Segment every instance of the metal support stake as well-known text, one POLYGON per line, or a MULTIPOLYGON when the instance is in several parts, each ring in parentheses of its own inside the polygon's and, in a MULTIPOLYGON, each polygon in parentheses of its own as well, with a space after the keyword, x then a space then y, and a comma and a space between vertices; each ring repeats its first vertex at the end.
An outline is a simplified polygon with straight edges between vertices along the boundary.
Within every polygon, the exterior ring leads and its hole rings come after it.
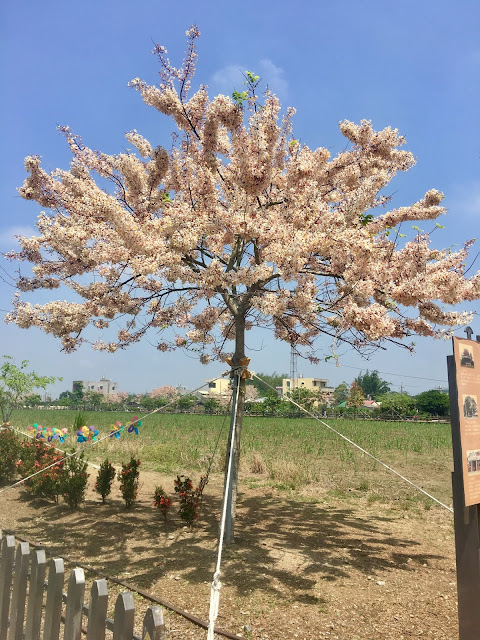
MULTIPOLYGON (((227 505, 225 527, 225 539, 228 545, 233 542, 233 518, 232 507, 233 479, 236 473, 235 464, 235 453, 233 450, 232 454, 234 457, 232 461, 232 472, 230 476, 225 498, 227 501, 227 505)), ((233 383, 234 386, 233 391, 230 428, 227 449, 226 465, 225 468, 228 469, 228 463, 231 447, 231 441, 234 436, 234 432, 236 421, 236 414, 238 403, 238 397, 240 381, 240 374, 236 371, 234 372, 233 383)))

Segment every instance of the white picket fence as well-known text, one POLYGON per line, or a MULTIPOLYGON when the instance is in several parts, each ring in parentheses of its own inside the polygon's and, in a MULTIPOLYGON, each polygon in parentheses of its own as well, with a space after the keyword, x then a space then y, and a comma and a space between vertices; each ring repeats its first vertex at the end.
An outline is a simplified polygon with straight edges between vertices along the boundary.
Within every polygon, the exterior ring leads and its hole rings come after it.
POLYGON ((80 640, 83 631, 87 640, 104 640, 107 630, 113 632, 113 640, 164 640, 165 632, 162 607, 157 606, 149 607, 143 619, 143 630, 141 636, 134 634, 134 602, 132 594, 128 592, 121 593, 116 600, 113 620, 107 617, 108 598, 107 583, 104 579, 95 580, 91 588, 89 604, 84 604, 85 580, 84 571, 80 568, 73 569, 69 576, 67 594, 63 590, 65 580, 64 563, 61 558, 51 559, 48 564, 48 578, 46 582, 47 563, 44 549, 31 552, 27 542, 21 542, 17 545, 13 535, 4 535, 0 532, 1 553, 0 562, 0 640, 40 640, 42 632, 42 640, 80 640), (63 603, 67 603, 64 615, 62 611, 63 603), (44 593, 46 587, 46 601, 44 606, 44 593), (61 623, 64 627, 61 635, 61 623))

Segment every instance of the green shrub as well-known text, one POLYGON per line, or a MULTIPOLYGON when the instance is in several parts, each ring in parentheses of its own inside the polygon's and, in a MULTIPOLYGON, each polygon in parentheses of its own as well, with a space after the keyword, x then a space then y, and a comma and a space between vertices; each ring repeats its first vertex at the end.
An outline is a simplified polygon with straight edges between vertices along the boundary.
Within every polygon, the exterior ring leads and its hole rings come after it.
POLYGON ((73 423, 73 431, 75 432, 85 425, 86 419, 82 412, 78 412, 75 416, 73 423))
POLYGON ((118 478, 120 482, 120 489, 126 505, 126 508, 131 508, 136 500, 138 489, 138 484, 140 460, 135 459, 132 455, 130 462, 126 464, 122 464, 122 469, 118 474, 118 478))
POLYGON ((17 473, 17 463, 20 457, 21 443, 13 430, 6 428, 0 430, 0 482, 7 481, 12 481, 15 477, 17 473))
POLYGON ((101 463, 96 482, 95 486, 95 490, 102 498, 102 502, 105 503, 105 499, 111 492, 112 484, 116 474, 115 469, 108 459, 106 459, 101 463))
POLYGON ((84 459, 84 454, 83 452, 69 458, 65 461, 61 483, 62 496, 67 504, 72 508, 76 509, 80 503, 84 501, 85 497, 85 492, 88 480, 87 468, 88 464, 84 459))

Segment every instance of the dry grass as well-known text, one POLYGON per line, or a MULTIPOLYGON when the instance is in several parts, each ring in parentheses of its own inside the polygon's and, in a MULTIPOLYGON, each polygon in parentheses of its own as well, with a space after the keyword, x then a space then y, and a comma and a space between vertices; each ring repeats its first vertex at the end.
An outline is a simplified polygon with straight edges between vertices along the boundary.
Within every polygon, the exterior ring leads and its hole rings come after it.
POLYGON ((266 473, 267 469, 265 463, 261 454, 257 452, 253 452, 251 458, 249 468, 251 473, 257 475, 262 475, 266 473))

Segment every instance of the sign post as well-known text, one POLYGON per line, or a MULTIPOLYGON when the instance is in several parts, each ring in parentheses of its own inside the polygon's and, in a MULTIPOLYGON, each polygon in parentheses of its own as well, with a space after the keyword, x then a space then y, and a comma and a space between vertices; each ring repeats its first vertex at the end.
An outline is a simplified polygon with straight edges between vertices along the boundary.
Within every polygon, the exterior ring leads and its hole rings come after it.
POLYGON ((466 328, 468 339, 454 338, 453 343, 454 356, 447 356, 454 469, 452 475, 457 581, 459 632, 459 640, 478 640, 480 636, 480 422, 479 413, 480 391, 480 342, 471 341, 472 329, 466 328))

